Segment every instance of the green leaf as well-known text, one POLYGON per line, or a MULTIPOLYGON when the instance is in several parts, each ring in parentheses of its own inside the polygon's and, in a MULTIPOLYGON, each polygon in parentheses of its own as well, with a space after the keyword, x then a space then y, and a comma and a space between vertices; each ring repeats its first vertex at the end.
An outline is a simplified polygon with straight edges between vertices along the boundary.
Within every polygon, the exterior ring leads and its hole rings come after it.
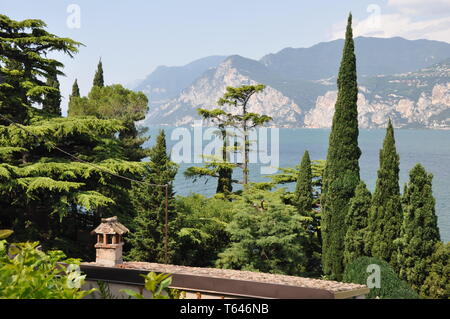
POLYGON ((128 295, 135 298, 140 299, 144 299, 144 296, 137 292, 133 290, 129 289, 121 289, 120 292, 126 293, 128 295))
POLYGON ((4 239, 8 237, 13 234, 14 231, 12 230, 0 230, 0 239, 4 239))

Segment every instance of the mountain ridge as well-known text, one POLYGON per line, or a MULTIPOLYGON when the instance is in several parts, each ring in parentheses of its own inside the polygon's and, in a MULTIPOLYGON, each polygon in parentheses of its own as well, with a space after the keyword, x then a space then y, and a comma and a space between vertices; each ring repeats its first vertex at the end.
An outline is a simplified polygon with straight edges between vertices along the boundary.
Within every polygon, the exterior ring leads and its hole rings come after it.
MULTIPOLYGON (((272 125, 283 127, 329 127, 334 109, 337 69, 334 74, 333 68, 338 68, 343 44, 342 39, 317 44, 308 48, 286 48, 277 52, 263 56, 259 61, 237 55, 208 57, 194 61, 203 61, 202 67, 197 68, 186 77, 183 85, 172 85, 179 91, 155 87, 156 80, 151 87, 152 92, 147 91, 150 102, 150 111, 145 122, 148 125, 162 124, 173 125, 188 125, 199 119, 196 111, 197 107, 210 108, 217 107, 216 102, 223 94, 227 86, 262 83, 268 86, 265 91, 248 104, 253 112, 264 113, 274 118, 272 125), (321 69, 314 67, 323 62, 321 69), (316 50, 322 50, 320 55, 316 50)), ((360 91, 358 106, 360 110, 360 126, 369 128, 384 126, 389 116, 397 127, 417 127, 440 128, 450 127, 447 110, 450 106, 450 44, 444 42, 425 40, 407 40, 399 37, 385 39, 379 38, 357 37, 355 41, 360 91)), ((164 81, 178 83, 167 71, 164 81)), ((180 68, 186 71, 191 63, 180 68)), ((152 73, 149 77, 156 79, 156 75, 152 73)), ((148 85, 144 81, 140 86, 148 85)))

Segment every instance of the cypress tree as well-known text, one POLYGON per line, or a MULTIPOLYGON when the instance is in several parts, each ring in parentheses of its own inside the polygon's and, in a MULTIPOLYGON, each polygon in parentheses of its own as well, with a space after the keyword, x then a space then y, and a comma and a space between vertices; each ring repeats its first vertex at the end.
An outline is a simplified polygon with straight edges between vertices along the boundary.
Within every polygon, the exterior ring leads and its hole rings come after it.
POLYGON ((293 202, 294 206, 296 206, 299 216, 306 217, 303 222, 306 233, 304 248, 305 256, 307 260, 306 265, 306 275, 315 277, 321 275, 321 265, 320 261, 321 257, 320 251, 321 253, 320 221, 319 215, 317 211, 313 210, 313 200, 314 202, 312 179, 313 181, 313 176, 311 162, 309 152, 305 151, 301 161, 300 168, 297 178, 297 182, 293 202))
POLYGON ((296 185, 294 203, 298 210, 300 214, 304 215, 305 213, 309 213, 312 209, 313 200, 312 177, 311 163, 309 153, 308 151, 305 151, 302 159, 296 185))
POLYGON ((47 86, 55 89, 51 91, 44 95, 44 99, 42 103, 42 107, 44 111, 52 115, 61 116, 61 109, 60 105, 61 101, 60 87, 59 82, 56 75, 53 74, 48 77, 46 83, 47 86))
POLYGON ((97 68, 97 70, 94 77, 93 82, 93 86, 104 87, 104 84, 103 71, 101 59, 100 58, 97 68))
POLYGON ((365 255, 365 235, 367 231, 368 219, 368 214, 371 204, 371 194, 363 181, 360 181, 355 191, 355 196, 351 199, 349 210, 345 220, 347 230, 344 242, 344 263, 347 265, 357 258, 365 255))
POLYGON ((80 92, 79 87, 77 81, 77 79, 75 79, 75 80, 72 87, 72 92, 70 96, 71 97, 80 97, 80 92))
POLYGON ((428 174, 421 164, 417 164, 410 172, 409 176, 410 178, 408 183, 405 187, 402 203, 404 208, 404 218, 401 227, 400 237, 397 242, 398 244, 398 251, 397 260, 400 277, 405 280, 418 292, 424 283, 431 269, 430 260, 434 252, 436 244, 440 241, 440 237, 435 210, 435 200, 432 194, 432 174, 428 174))
POLYGON ((159 262, 170 262, 174 251, 176 228, 178 223, 176 215, 173 187, 173 181, 177 171, 177 167, 175 163, 171 162, 170 157, 167 153, 165 133, 162 129, 157 138, 156 144, 150 151, 150 160, 148 163, 146 176, 144 180, 149 183, 163 185, 168 183, 168 205, 169 227, 169 239, 168 243, 169 251, 169 260, 166 259, 165 252, 164 230, 165 224, 165 188, 151 185, 144 184, 134 185, 131 191, 131 196, 134 207, 136 211, 136 216, 134 220, 134 229, 129 240, 131 247, 128 258, 132 260, 159 262))
POLYGON ((351 26, 352 18, 350 13, 348 22, 342 60, 337 81, 338 93, 330 136, 327 158, 323 181, 323 190, 321 202, 322 212, 321 224, 323 241, 322 246, 322 260, 324 273, 335 279, 341 279, 343 271, 343 263, 344 239, 346 231, 345 220, 350 200, 354 195, 355 189, 359 182, 359 159, 361 152, 358 146, 358 124, 357 97, 358 91, 356 69, 356 58, 354 52, 354 45, 351 26))
POLYGON ((395 142, 394 131, 391 121, 389 120, 383 147, 380 151, 379 156, 380 165, 375 189, 369 214, 369 227, 366 242, 366 249, 367 253, 374 257, 385 260, 390 263, 395 267, 395 257, 396 249, 393 243, 399 236, 403 217, 399 184, 399 156, 396 150, 395 142))

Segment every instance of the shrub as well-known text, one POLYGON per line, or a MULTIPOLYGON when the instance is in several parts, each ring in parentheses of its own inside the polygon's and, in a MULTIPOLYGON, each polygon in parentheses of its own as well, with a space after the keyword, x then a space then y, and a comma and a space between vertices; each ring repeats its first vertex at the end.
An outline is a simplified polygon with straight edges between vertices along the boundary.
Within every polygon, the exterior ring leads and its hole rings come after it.
POLYGON ((378 298, 387 299, 418 299, 419 297, 416 292, 409 287, 407 283, 399 279, 399 278, 391 266, 385 261, 372 257, 364 257, 366 256, 358 258, 346 266, 342 281, 368 285, 368 280, 371 273, 369 265, 378 265, 380 268, 380 288, 371 288, 370 292, 367 297, 370 299, 378 298))
POLYGON ((305 253, 305 246, 308 242, 308 234, 303 225, 309 217, 300 216, 294 206, 284 204, 281 197, 284 191, 283 189, 271 192, 250 187, 242 192, 242 197, 233 203, 234 216, 227 229, 231 237, 231 244, 225 251, 219 254, 219 258, 216 263, 216 267, 231 269, 257 271, 293 275, 304 275, 306 271, 307 257, 305 253))
POLYGON ((207 198, 198 194, 195 194, 185 197, 178 196, 176 200, 178 215, 180 219, 181 227, 177 234, 177 247, 174 259, 175 264, 204 267, 209 267, 213 266, 219 253, 223 251, 230 244, 230 236, 226 229, 233 216, 232 207, 232 202, 223 199, 215 198, 207 198))
MULTIPOLYGON (((186 293, 177 289, 169 288, 172 282, 172 275, 169 274, 150 272, 146 275, 140 275, 145 278, 145 289, 153 294, 150 299, 184 299, 186 293)), ((133 297, 137 299, 145 299, 143 295, 133 290, 129 289, 122 289, 121 292, 126 293, 129 297, 133 297)))
POLYGON ((435 250, 431 258, 431 268, 429 273, 424 283, 421 288, 421 296, 426 298, 439 299, 450 299, 450 243, 445 243, 440 242, 435 245, 435 250))
POLYGON ((85 275, 81 275, 79 268, 79 260, 73 259, 65 259, 66 257, 62 251, 50 251, 46 253, 38 249, 38 242, 17 243, 8 245, 5 240, 0 240, 0 298, 11 299, 80 299, 92 292, 94 290, 85 291, 79 290, 84 283, 85 275), (60 264, 62 263, 67 264, 67 267, 60 264))

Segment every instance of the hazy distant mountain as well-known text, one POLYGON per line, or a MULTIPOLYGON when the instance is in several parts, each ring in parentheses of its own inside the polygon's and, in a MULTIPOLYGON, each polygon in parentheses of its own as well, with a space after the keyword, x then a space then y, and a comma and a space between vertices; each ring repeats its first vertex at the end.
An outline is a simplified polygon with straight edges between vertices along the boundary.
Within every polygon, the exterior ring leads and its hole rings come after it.
MULTIPOLYGON (((355 51, 359 76, 372 76, 382 74, 386 75, 406 72, 420 69, 441 61, 450 56, 450 44, 444 42, 425 40, 407 40, 399 37, 389 38, 357 37, 355 41, 355 51)), ((272 71, 281 74, 288 78, 300 78, 306 80, 316 80, 329 78, 337 75, 342 53, 344 40, 340 39, 335 41, 320 43, 309 48, 286 48, 277 53, 264 56, 260 61, 272 71)))
MULTIPOLYGON (((268 114, 274 118, 273 125, 288 127, 330 127, 336 95, 336 77, 342 52, 343 39, 330 42, 321 43, 309 48, 296 49, 288 48, 274 54, 267 55, 258 61, 236 55, 228 57, 210 57, 199 60, 182 67, 160 67, 138 86, 135 90, 142 90, 150 96, 150 111, 145 122, 150 125, 160 124, 177 125, 191 124, 195 119, 199 119, 196 111, 197 107, 208 108, 216 108, 216 101, 224 94, 226 86, 236 86, 247 84, 264 83, 268 88, 250 101, 250 111, 268 114)), ((383 127, 390 116, 397 126, 441 127, 450 126, 449 114, 450 102, 450 70, 449 66, 450 44, 442 42, 423 40, 412 41, 399 38, 384 39, 358 37, 355 42, 360 93, 358 102, 361 127, 383 127)))
POLYGON ((215 67, 225 59, 225 56, 210 56, 192 62, 184 66, 178 66, 172 67, 164 66, 160 66, 145 79, 134 87, 135 90, 142 91, 149 96, 152 104, 160 104, 172 98, 175 98, 185 88, 193 82, 197 77, 201 76, 204 72, 210 68, 215 67))

